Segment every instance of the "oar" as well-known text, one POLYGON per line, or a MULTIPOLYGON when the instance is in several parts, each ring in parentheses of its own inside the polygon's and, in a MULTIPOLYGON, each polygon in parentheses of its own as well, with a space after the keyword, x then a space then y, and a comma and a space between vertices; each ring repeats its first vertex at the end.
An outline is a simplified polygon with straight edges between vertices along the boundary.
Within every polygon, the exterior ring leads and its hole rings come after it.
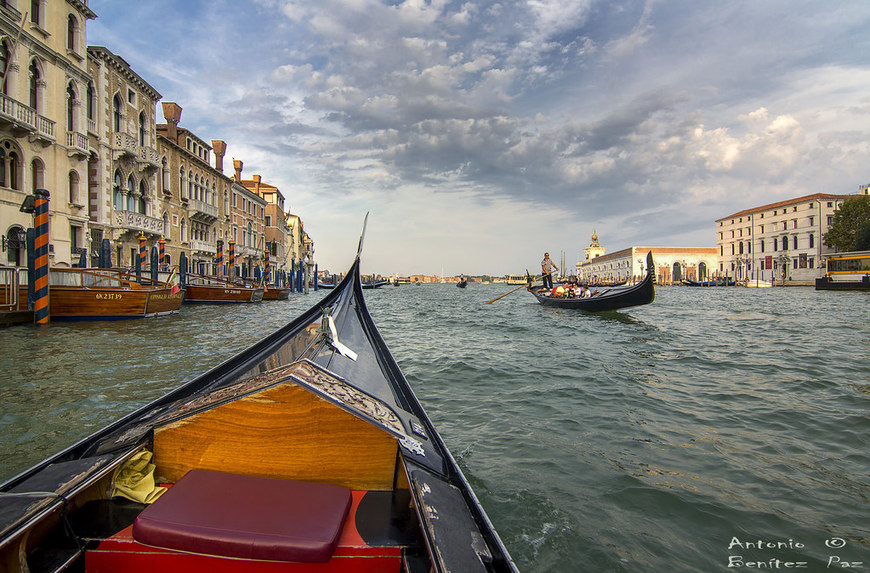
MULTIPOLYGON (((496 298, 486 302, 485 304, 490 304, 516 291, 528 285, 529 283, 528 281, 527 283, 516 288, 496 298)), ((529 282, 533 283, 537 280, 541 278, 546 275, 541 275, 536 277, 529 282)))

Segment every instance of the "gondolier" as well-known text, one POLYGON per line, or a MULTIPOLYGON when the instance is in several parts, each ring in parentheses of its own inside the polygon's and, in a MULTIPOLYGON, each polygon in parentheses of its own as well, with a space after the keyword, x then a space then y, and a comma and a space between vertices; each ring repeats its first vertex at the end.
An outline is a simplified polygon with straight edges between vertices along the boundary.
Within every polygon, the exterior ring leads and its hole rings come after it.
POLYGON ((544 258, 541 262, 544 288, 552 290, 553 286, 552 279, 552 273, 553 269, 560 270, 549 257, 549 253, 545 251, 544 258))

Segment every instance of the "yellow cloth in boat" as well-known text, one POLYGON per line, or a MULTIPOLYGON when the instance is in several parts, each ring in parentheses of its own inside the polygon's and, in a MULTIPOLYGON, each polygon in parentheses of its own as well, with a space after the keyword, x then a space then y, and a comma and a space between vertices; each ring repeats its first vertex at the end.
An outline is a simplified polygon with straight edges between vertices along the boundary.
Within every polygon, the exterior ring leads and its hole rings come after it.
POLYGON ((156 486, 154 476, 155 465, 151 461, 153 453, 147 450, 142 450, 129 459, 126 463, 117 470, 113 479, 112 497, 121 496, 140 503, 150 504, 166 491, 166 488, 156 486))

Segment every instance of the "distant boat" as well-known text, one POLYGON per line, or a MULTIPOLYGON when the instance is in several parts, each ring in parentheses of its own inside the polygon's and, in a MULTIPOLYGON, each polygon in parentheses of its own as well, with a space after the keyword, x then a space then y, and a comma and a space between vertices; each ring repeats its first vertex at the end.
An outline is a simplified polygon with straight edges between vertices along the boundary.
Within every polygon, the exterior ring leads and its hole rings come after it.
POLYGON ((736 286, 736 281, 732 280, 718 280, 696 281, 687 279, 683 279, 682 282, 685 286, 700 287, 711 287, 732 286, 736 286))
POLYGON ((467 279, 463 276, 461 276, 460 280, 457 284, 458 289, 459 288, 464 288, 468 285, 467 279))
POLYGON ((650 251, 647 256, 647 275, 641 282, 633 286, 607 288, 595 293, 590 297, 557 297, 551 296, 549 291, 535 287, 528 287, 529 292, 543 305, 569 309, 583 310, 589 312, 601 312, 653 303, 655 296, 655 283, 653 259, 650 251))

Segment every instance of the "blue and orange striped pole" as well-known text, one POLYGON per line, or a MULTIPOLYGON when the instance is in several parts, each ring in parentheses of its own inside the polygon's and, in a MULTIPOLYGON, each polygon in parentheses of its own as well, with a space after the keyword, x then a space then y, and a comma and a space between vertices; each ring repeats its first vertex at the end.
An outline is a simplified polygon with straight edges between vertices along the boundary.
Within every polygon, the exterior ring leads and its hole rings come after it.
POLYGON ((143 231, 139 237, 139 252, 137 262, 137 267, 136 272, 137 276, 141 276, 143 272, 146 259, 147 255, 146 248, 146 237, 143 231))
POLYGON ((165 263, 165 241, 162 236, 158 241, 158 246, 159 268, 163 270, 165 263))
POLYGON ((228 243, 229 250, 228 261, 229 268, 228 269, 228 274, 231 278, 235 278, 235 241, 231 238, 228 243))
POLYGON ((49 267, 49 192, 44 189, 38 189, 33 192, 36 198, 34 217, 35 232, 34 249, 35 253, 34 282, 34 319, 36 324, 41 325, 48 324, 50 319, 49 306, 49 279, 48 275, 49 267))
POLYGON ((216 256, 217 272, 217 276, 224 276, 223 259, 223 241, 218 239, 217 244, 217 252, 216 256))
POLYGON ((265 258, 264 265, 264 275, 263 279, 266 285, 270 284, 271 278, 270 254, 268 249, 264 251, 265 258))

